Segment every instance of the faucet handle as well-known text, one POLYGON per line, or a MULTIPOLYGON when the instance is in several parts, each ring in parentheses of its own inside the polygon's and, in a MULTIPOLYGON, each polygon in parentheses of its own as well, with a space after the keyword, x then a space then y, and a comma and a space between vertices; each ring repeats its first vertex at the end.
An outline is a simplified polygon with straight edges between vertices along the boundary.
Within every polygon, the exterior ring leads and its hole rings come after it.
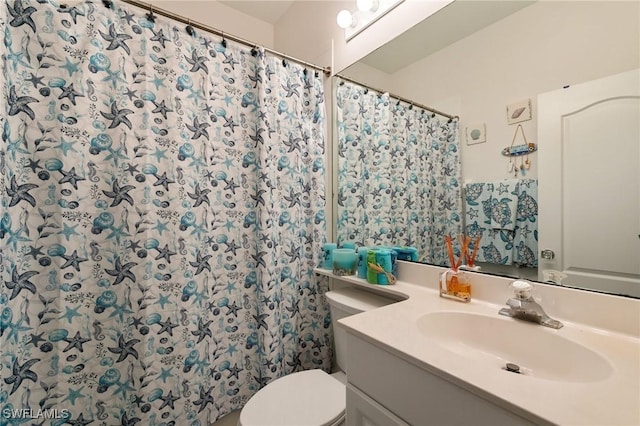
POLYGON ((517 298, 522 300, 531 298, 531 292, 534 286, 530 282, 523 280, 516 280, 510 284, 510 287, 513 291, 516 297, 517 298))
POLYGON ((506 303, 506 305, 512 308, 517 309, 522 307, 523 302, 521 299, 513 298, 509 298, 506 303))

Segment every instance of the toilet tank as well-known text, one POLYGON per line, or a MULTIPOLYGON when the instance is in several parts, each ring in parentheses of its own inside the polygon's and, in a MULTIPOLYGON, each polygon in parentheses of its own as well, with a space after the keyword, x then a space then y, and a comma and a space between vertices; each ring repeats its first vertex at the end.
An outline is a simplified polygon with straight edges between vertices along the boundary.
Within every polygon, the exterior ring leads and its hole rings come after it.
POLYGON ((338 326, 337 321, 342 318, 387 305, 395 302, 395 300, 366 291, 348 287, 334 290, 324 293, 330 306, 335 345, 336 361, 339 368, 346 373, 348 367, 346 364, 347 355, 346 350, 346 332, 338 326))

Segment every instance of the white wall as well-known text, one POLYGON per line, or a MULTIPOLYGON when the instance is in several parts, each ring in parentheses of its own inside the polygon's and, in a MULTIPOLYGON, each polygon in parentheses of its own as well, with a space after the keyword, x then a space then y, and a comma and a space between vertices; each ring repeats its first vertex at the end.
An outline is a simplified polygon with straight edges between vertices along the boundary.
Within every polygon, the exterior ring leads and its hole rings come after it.
POLYGON ((361 62, 353 65, 340 74, 346 77, 353 79, 358 82, 366 82, 366 84, 376 89, 383 91, 389 91, 393 84, 393 76, 361 62))
POLYGON ((160 8, 168 10, 180 15, 198 22, 215 28, 246 40, 270 48, 274 48, 274 27, 273 25, 250 16, 236 10, 216 1, 210 0, 206 1, 202 0, 197 1, 187 0, 152 0, 152 4, 160 8))
MULTIPOLYGON (((500 154, 501 149, 510 145, 516 127, 507 125, 505 105, 531 97, 534 105, 534 120, 522 123, 529 141, 545 144, 537 139, 535 102, 537 94, 640 67, 640 2, 614 2, 610 1, 590 2, 569 2, 545 1, 536 3, 392 75, 388 89, 397 94, 461 117, 462 170, 464 180, 480 181, 505 179, 513 176, 507 172, 508 159, 500 154), (466 124, 486 123, 488 142, 467 147, 464 133, 466 124)), ((526 177, 537 177, 537 156, 532 154, 532 167, 526 177)), ((515 144, 523 143, 519 137, 515 144)))
POLYGON ((333 58, 333 48, 334 40, 340 36, 341 31, 335 22, 338 11, 352 6, 355 1, 295 1, 281 19, 276 23, 274 37, 276 49, 291 56, 322 66, 332 66, 333 58))

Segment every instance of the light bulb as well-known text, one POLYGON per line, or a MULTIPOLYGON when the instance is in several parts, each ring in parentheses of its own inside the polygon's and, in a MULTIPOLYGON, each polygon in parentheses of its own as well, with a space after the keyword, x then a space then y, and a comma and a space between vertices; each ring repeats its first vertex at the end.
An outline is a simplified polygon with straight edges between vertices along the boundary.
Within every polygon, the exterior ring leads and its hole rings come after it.
POLYGON ((342 10, 338 13, 337 18, 337 23, 339 27, 345 29, 353 26, 354 24, 354 18, 352 14, 347 10, 342 10))
POLYGON ((378 1, 376 0, 357 0, 356 2, 358 10, 366 12, 375 12, 378 8, 378 1))

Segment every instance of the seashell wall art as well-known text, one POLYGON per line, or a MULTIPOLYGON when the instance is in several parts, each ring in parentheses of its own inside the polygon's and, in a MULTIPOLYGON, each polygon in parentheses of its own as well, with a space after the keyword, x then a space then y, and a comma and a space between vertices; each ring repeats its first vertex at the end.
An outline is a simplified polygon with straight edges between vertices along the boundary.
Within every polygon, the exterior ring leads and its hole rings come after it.
POLYGON ((466 137, 467 145, 472 145, 486 142, 486 123, 478 123, 477 124, 473 124, 466 127, 466 137))
POLYGON ((527 99, 522 101, 511 104, 507 106, 507 120, 509 125, 530 120, 532 119, 531 99, 527 99))

